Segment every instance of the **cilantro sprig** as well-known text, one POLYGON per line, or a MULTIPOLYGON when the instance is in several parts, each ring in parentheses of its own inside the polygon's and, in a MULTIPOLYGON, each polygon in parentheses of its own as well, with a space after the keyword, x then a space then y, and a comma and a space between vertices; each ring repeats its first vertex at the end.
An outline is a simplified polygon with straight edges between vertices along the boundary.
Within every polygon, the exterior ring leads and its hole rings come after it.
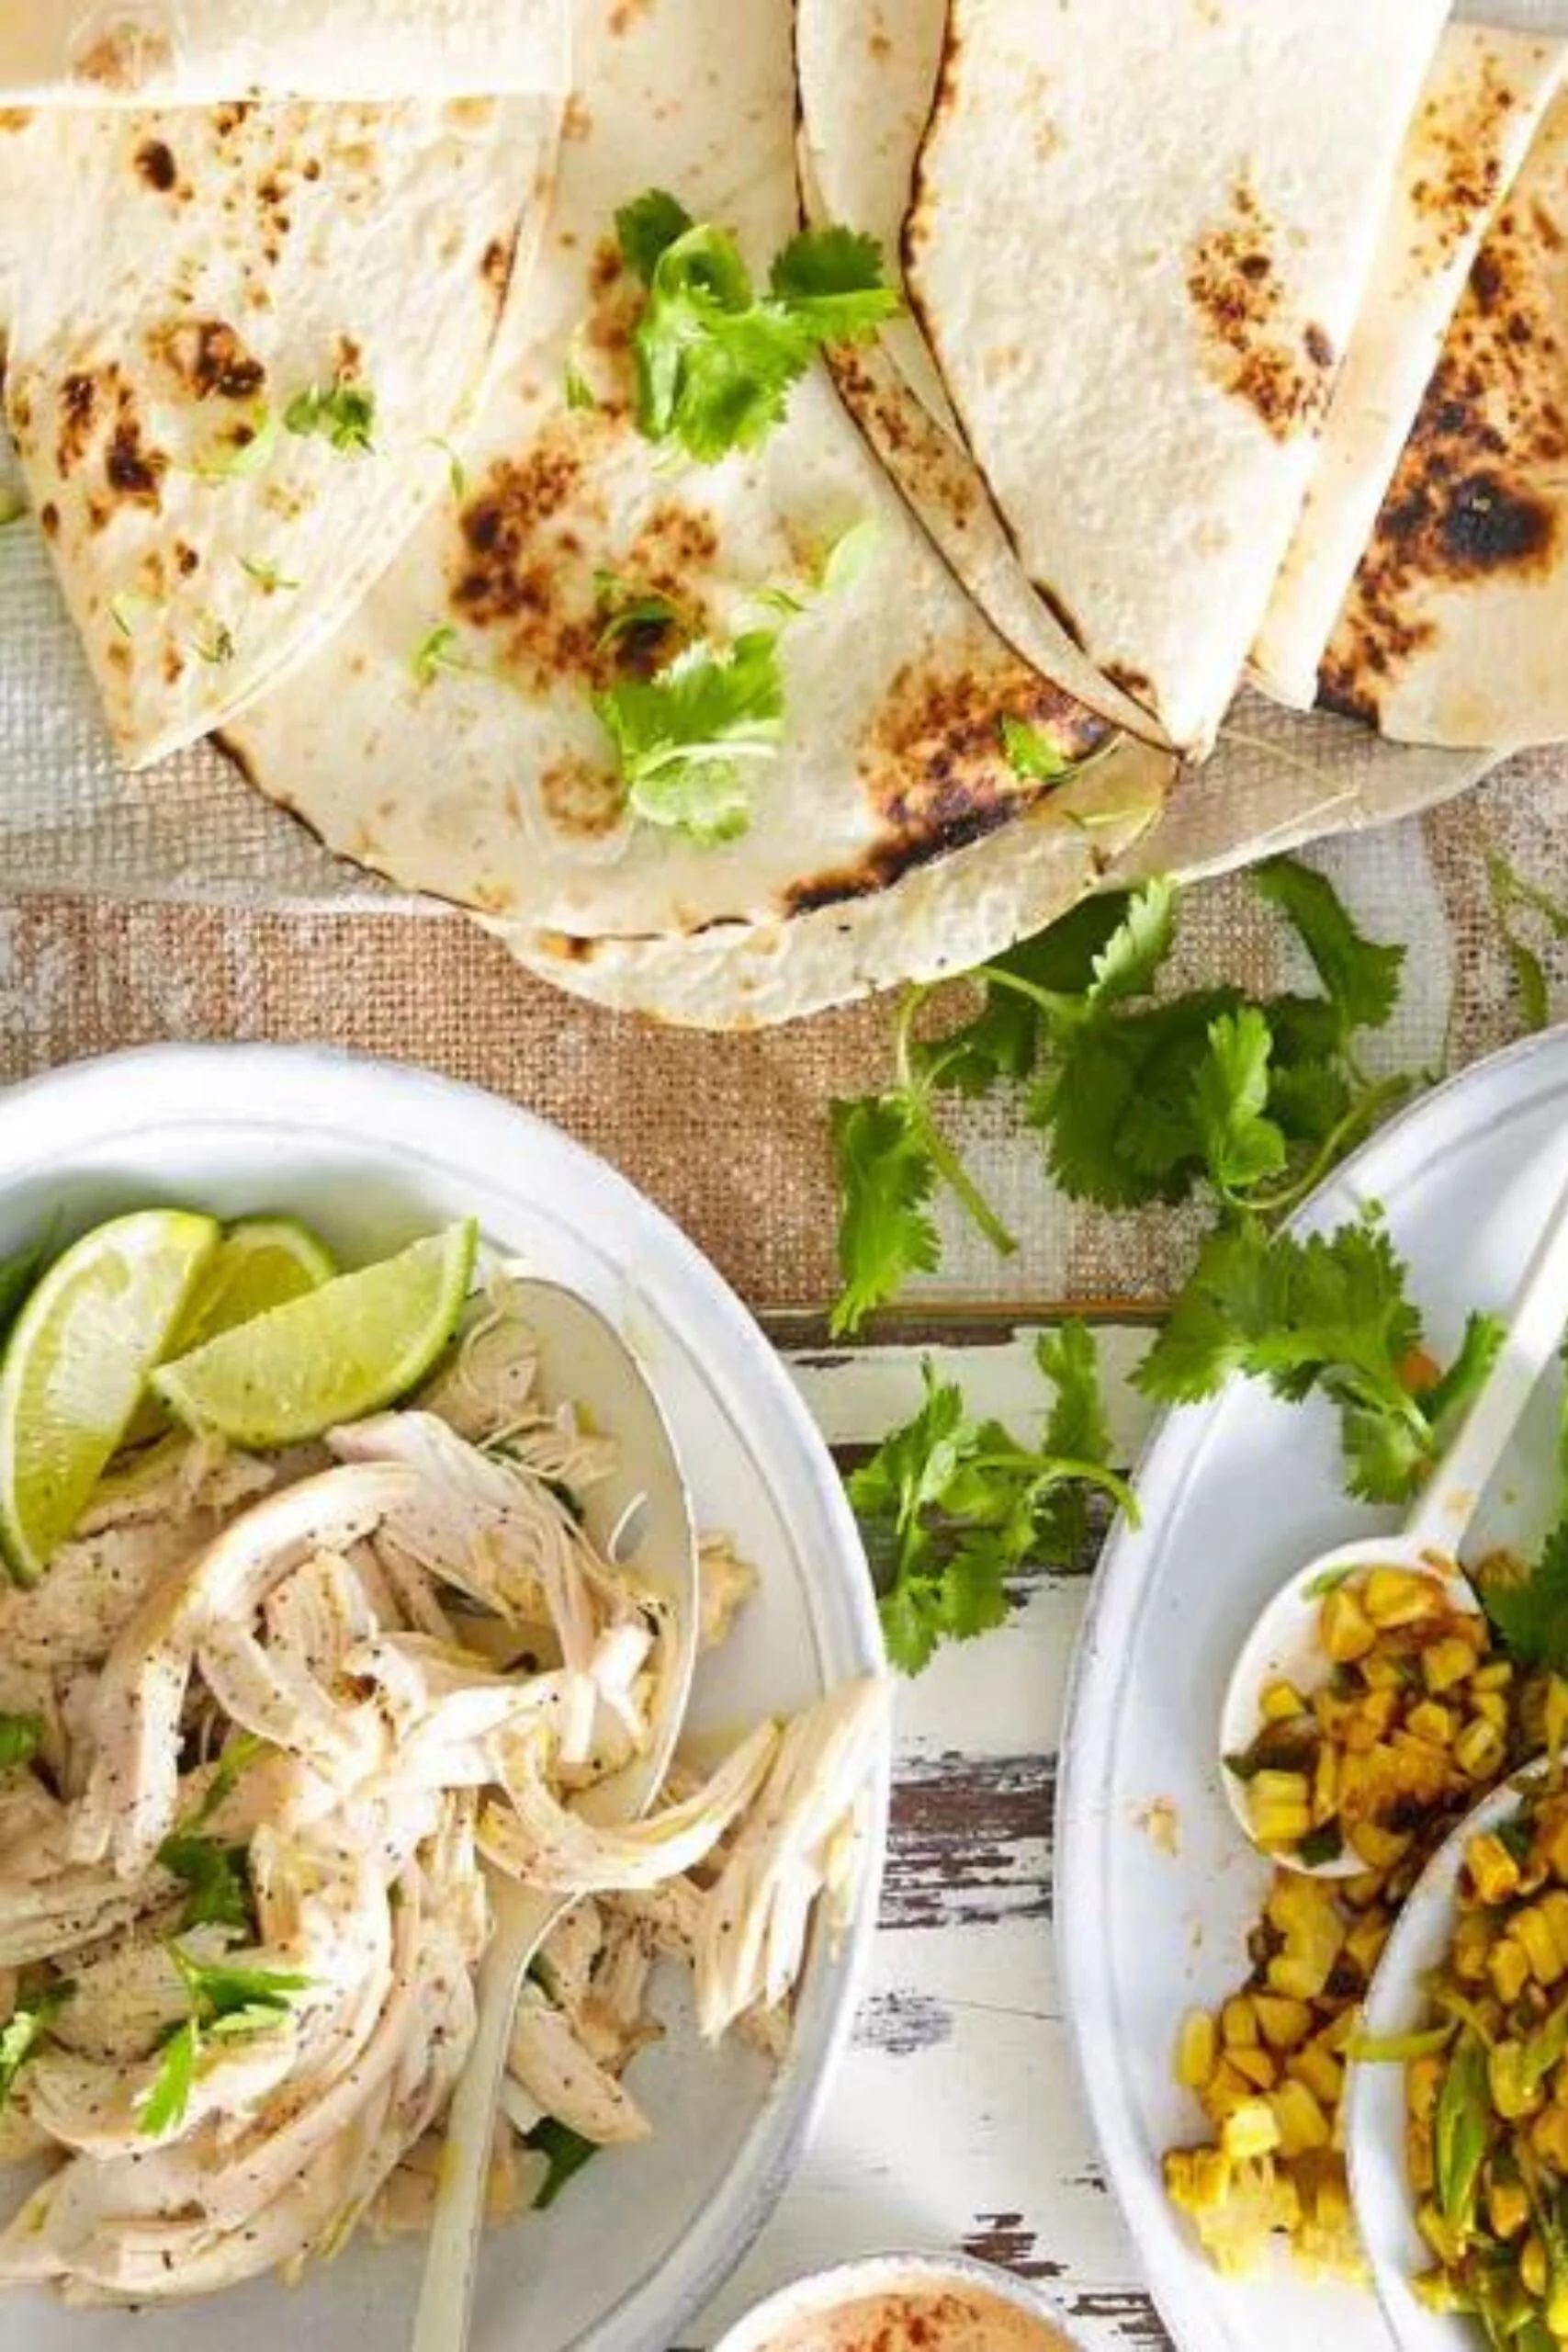
POLYGON ((1008 1579, 1032 1560, 1076 1566, 1087 1523, 1087 1497, 1098 1488, 1136 1517, 1126 1484, 1108 1466, 1110 1438, 1100 1395, 1097 1350, 1087 1327, 1073 1323, 1039 1343, 1036 1360, 1055 1388, 1053 1403, 1039 1446, 1023 1444, 998 1421, 969 1417, 957 1385, 939 1381, 928 1361, 922 1406, 848 1481, 850 1498, 867 1540, 888 1657, 907 1675, 920 1673, 942 1642, 969 1640, 1004 1622, 1009 1609, 1008 1579))
POLYGON ((1536 1033, 1549 1025, 1551 1015, 1549 985, 1544 961, 1531 937, 1531 926, 1557 944, 1568 942, 1568 903, 1520 874, 1498 850, 1487 854, 1486 870, 1498 931, 1508 960, 1515 996, 1526 1030, 1536 1033))
POLYGON ((746 831, 751 812, 747 766, 775 758, 784 734, 784 688, 777 629, 746 630, 727 649, 692 643, 652 678, 626 678, 593 695, 593 707, 615 747, 631 813, 654 826, 683 832, 701 842, 713 843, 735 838, 746 831))
POLYGON ((190 2004, 189 2015, 165 2038, 159 2070, 137 2109, 138 2129, 148 2137, 162 2136, 178 2128, 186 2116, 202 2057, 210 2042, 244 2038, 273 2030, 313 1981, 299 1973, 196 1962, 175 1941, 165 1948, 184 1984, 190 2004))
POLYGON ((837 227, 801 232, 773 258, 766 291, 759 291, 732 234, 710 223, 698 223, 669 192, 654 188, 616 212, 622 259, 648 289, 646 305, 633 334, 637 426, 650 441, 674 444, 700 462, 716 462, 733 450, 757 447, 784 416, 790 391, 825 345, 863 343, 901 310, 900 297, 884 277, 881 251, 874 240, 837 227))
POLYGON ((38 1753, 42 1741, 43 1726, 41 1719, 36 1714, 0 1711, 0 1771, 14 1770, 29 1764, 38 1753))

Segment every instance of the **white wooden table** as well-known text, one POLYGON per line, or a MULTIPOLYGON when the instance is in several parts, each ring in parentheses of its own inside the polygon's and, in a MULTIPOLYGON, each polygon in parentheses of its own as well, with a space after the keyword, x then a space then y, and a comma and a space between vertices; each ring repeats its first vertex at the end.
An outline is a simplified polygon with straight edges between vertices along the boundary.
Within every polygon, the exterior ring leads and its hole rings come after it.
MULTIPOLYGON (((1092 2352, 1167 2343, 1102 2171, 1078 2088, 1056 1984, 1052 1920, 1053 1808, 1069 1661, 1088 1591, 1088 1577, 1042 1574, 1021 1579, 1010 1623, 976 1644, 942 1651, 923 1678, 900 1687, 892 1833, 879 1934, 852 2051, 835 2086, 813 2150, 768 2229, 690 2338, 705 2347, 749 2304, 786 2279, 862 2253, 899 2247, 970 2252, 1049 2283, 1092 2352)), ((793 1350, 789 1358, 806 1400, 840 1459, 876 1442, 917 1407, 923 1355, 962 1384, 972 1408, 1030 1429, 1043 1398, 1029 1333, 998 1325, 980 1337, 843 1354, 793 1350)), ((1102 1327, 1101 1354, 1119 1458, 1131 1459, 1148 1418, 1124 1376, 1149 1339, 1145 1326, 1102 1327)))

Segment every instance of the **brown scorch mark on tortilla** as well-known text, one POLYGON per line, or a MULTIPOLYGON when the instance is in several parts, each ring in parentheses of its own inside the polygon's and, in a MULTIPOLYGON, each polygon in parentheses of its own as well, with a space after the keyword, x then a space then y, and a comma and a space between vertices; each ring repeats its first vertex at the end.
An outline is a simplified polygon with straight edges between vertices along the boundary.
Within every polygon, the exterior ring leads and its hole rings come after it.
POLYGON ((878 713, 859 764, 859 785, 880 823, 877 838, 853 865, 799 881, 786 894, 786 911, 792 915, 884 890, 914 867, 984 837, 1017 817, 1021 807, 1044 797, 1040 788, 1023 783, 1009 764, 1002 747, 1001 718, 1010 715, 1048 734, 1072 760, 1082 758, 1106 742, 1112 731, 1105 722, 1020 663, 985 670, 945 671, 925 662, 900 668, 878 713))
POLYGON ((0 107, 0 132, 18 132, 26 129, 33 119, 32 109, 12 107, 0 107))
POLYGON ((1327 404, 1336 356, 1331 340, 1317 322, 1293 319, 1278 238, 1249 182, 1243 177, 1233 187, 1230 216, 1200 237, 1188 261, 1187 290, 1199 322, 1205 366, 1225 390, 1251 407, 1271 437, 1282 443, 1317 424, 1327 404))
POLYGON ((1518 106, 1518 89, 1505 77, 1498 57, 1487 54, 1479 75, 1464 84, 1462 111, 1451 105, 1446 113, 1437 99, 1428 97, 1416 120, 1414 135, 1424 142, 1427 160, 1422 175, 1413 181, 1410 192, 1422 231, 1412 256, 1421 269, 1436 271, 1455 254, 1498 197, 1504 123, 1518 106))
POLYGON ((171 149, 162 139, 148 138, 137 148, 134 160, 137 175, 148 187, 160 193, 167 193, 175 187, 178 175, 177 164, 171 149))
POLYGON ((1376 723, 1383 697, 1410 659, 1432 643, 1432 627, 1425 616, 1426 591, 1506 576, 1545 577, 1558 560, 1568 524, 1568 379, 1561 325, 1545 297, 1533 249, 1562 237, 1555 222, 1537 207, 1525 216, 1510 205, 1499 215, 1479 255, 1320 673, 1320 699, 1329 708, 1376 723))
POLYGON ((172 327, 157 331, 149 338, 150 348, 169 368, 181 390, 201 401, 214 396, 233 401, 254 399, 265 382, 265 369, 230 324, 217 319, 184 319, 172 327))
POLYGON ((553 830, 565 840, 590 840, 603 838, 615 831, 625 819, 626 791, 623 782, 611 769, 577 755, 569 754, 546 768, 539 777, 539 802, 553 830))

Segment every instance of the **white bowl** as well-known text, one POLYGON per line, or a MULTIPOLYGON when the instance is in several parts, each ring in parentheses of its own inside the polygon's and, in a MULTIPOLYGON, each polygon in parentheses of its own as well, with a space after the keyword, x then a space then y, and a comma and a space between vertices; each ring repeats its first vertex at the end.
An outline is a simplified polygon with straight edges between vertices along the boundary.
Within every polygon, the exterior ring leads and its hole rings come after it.
MULTIPOLYGON (((796 2281, 775 2292, 742 2318, 714 2348, 714 2352, 768 2352, 786 2331, 808 2321, 827 2319, 879 2298, 939 2297, 945 2294, 992 2299, 1026 2324, 1007 2352, 1073 2352, 1076 2340, 1068 2335, 1066 2319, 1032 2287, 1003 2269, 964 2257, 895 2253, 856 2259, 796 2281)), ((908 2339, 886 2331, 867 2336, 865 2351, 904 2352, 908 2339)), ((933 2352, 948 2352, 939 2342, 933 2352)))
MULTIPOLYGON (((1432 2312, 1412 2292, 1411 2278, 1432 2265, 1432 2254, 1415 2225, 1416 2196, 1409 2184, 1405 2154, 1405 2068, 1403 2064, 1361 2062, 1350 2066, 1345 2112, 1350 2182, 1358 2225, 1379 2301, 1401 2352, 1475 2352, 1480 2337, 1469 2318, 1432 2312)), ((1458 1918, 1457 1886, 1466 1849, 1471 1838, 1506 1821, 1518 1810, 1532 1776, 1526 1773, 1495 1790, 1472 1809, 1433 1857, 1398 1916, 1368 1992, 1362 2031, 1377 2040, 1414 2032, 1431 2021, 1425 1978, 1444 1961, 1458 1918)))
MULTIPOLYGON (((761 1571, 762 1588, 729 1643, 701 1672, 694 1724, 730 1730, 882 1664, 874 1607, 856 1531, 830 1458, 764 1337, 713 1270, 672 1225, 609 1169, 554 1129, 484 1093, 408 1069, 321 1051, 242 1046, 159 1048, 77 1065, 0 1095, 0 1253, 15 1249, 60 1214, 65 1237, 121 1208, 169 1200, 229 1215, 270 1209, 298 1211, 347 1258, 370 1258, 458 1214, 477 1214, 487 1237, 581 1293, 617 1323, 642 1360, 675 1433, 703 1526, 728 1531, 761 1571)), ((868 1861, 852 1921, 836 1949, 818 1938, 801 1988, 794 2051, 775 2080, 749 2052, 698 2047, 679 1984, 664 1999, 671 2036, 637 2062, 633 2080, 657 2127, 652 2143, 603 2154, 547 2212, 491 2235, 485 2249, 472 2352, 667 2352, 764 2222, 798 2158, 851 2027, 857 1975, 874 1928, 886 1809, 886 1758, 868 1804, 868 1861)), ((143 2311, 133 2327, 141 2352, 276 2352, 281 2337, 299 2352, 390 2352, 406 2339, 423 2246, 358 2245, 290 2292, 265 2279, 212 2301, 143 2311)), ((69 2312, 39 2294, 0 2297, 0 2352, 124 2352, 126 2314, 69 2312)))

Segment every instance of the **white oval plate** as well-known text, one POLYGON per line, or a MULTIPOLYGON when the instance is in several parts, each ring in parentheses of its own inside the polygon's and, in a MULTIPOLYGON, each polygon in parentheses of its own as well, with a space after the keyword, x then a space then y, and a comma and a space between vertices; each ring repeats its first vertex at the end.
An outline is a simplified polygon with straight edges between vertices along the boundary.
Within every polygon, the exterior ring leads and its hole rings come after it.
MULTIPOLYGON (((1104 2156, 1163 2318, 1184 2352, 1389 2352, 1390 2339, 1370 2291, 1308 2281, 1281 2260, 1244 2281, 1220 2279, 1164 2197, 1161 2151, 1202 2136, 1200 2113, 1171 2078, 1171 2050, 1183 2011, 1216 2001, 1247 1975, 1245 1939, 1268 1883, 1269 1869, 1246 1845, 1220 1785, 1215 1736, 1226 1681, 1254 1615, 1296 1566, 1337 1544, 1393 1530, 1399 1515, 1351 1502, 1344 1493, 1335 1417, 1322 1403, 1288 1407, 1252 1383, 1235 1381, 1211 1404, 1170 1412, 1154 1433, 1137 1474, 1142 1528, 1118 1527, 1100 1568, 1077 1657, 1064 1745, 1057 1834, 1056 1930, 1068 2016, 1104 2156), (1174 1806, 1178 1851, 1164 1852, 1136 1823, 1156 1799, 1174 1806)), ((1371 1141, 1312 1203, 1299 1227, 1324 1230, 1381 1202, 1438 1357, 1451 1351, 1469 1307, 1506 1308, 1545 1216, 1568 1175, 1568 1031, 1555 1031, 1505 1052, 1433 1091, 1371 1141)), ((1552 1518, 1558 1376, 1551 1374, 1534 1400, 1470 1537, 1471 1556, 1503 1540, 1533 1547, 1552 1518)))
MULTIPOLYGON (((722 1653, 701 1669, 693 1720, 702 1729, 737 1729, 881 1664, 880 1642, 859 1539, 830 1459, 763 1336, 716 1272, 674 1227, 610 1169, 551 1127, 482 1092, 412 1070, 320 1051, 243 1046, 159 1048, 74 1066, 0 1095, 0 1252, 16 1248, 62 1211, 69 1233, 124 1208, 165 1200, 235 1214, 288 1209, 305 1216, 348 1260, 366 1260, 462 1213, 478 1215, 487 1238, 579 1292, 616 1321, 641 1358, 671 1421, 704 1528, 728 1531, 761 1572, 761 1589, 722 1653)), ((801 1991, 794 2052, 775 2081, 750 2052, 700 2047, 678 1984, 660 1993, 671 2035, 637 2061, 635 2085, 657 2128, 650 2143, 602 2155, 547 2213, 491 2234, 485 2250, 472 2352, 666 2352, 765 2221, 799 2154, 851 2026, 857 1973, 874 1928, 886 1808, 886 1758, 869 1809, 868 1860, 853 1922, 836 1951, 818 1939, 801 1991)), ((359 2245, 291 2292, 266 2279, 219 2299, 141 2313, 132 2331, 142 2352, 276 2352, 281 2341, 309 2352, 398 2352, 411 2325, 422 2245, 359 2245)), ((124 2352, 127 2314, 69 2312, 39 2295, 0 2294, 0 2352, 124 2352)))

